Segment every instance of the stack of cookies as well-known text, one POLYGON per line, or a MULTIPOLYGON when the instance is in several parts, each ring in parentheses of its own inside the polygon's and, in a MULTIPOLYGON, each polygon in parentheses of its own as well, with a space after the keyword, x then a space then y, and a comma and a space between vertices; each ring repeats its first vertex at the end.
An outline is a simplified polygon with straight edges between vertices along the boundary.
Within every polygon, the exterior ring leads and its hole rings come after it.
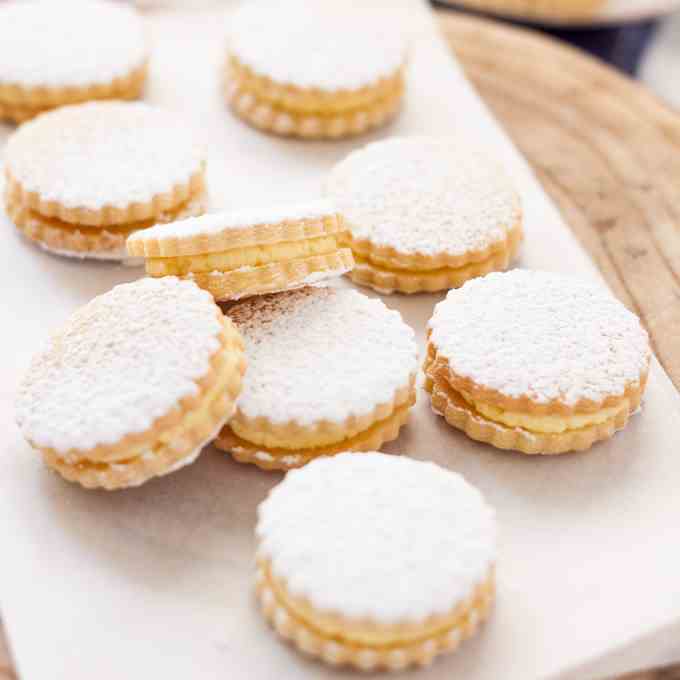
MULTIPOLYGON (((369 671, 425 665, 471 636, 490 611, 495 589, 496 533, 494 513, 478 492, 457 474, 428 463, 377 452, 398 437, 416 400, 418 353, 414 331, 378 298, 338 284, 342 276, 384 295, 449 291, 428 322, 423 382, 435 413, 476 441, 529 454, 559 454, 588 448, 623 428, 641 403, 650 361, 649 339, 637 318, 601 288, 553 273, 507 269, 517 256, 523 236, 523 204, 508 174, 482 145, 459 135, 448 137, 395 137, 356 149, 322 177, 324 197, 204 214, 206 151, 182 119, 146 104, 85 100, 136 97, 144 77, 147 55, 138 16, 99 0, 83 8, 83 26, 97 24, 85 37, 69 23, 73 45, 54 46, 58 14, 45 2, 12 3, 0 11, 0 115, 22 121, 52 107, 14 132, 5 151, 5 208, 19 232, 42 248, 64 256, 144 262, 148 277, 112 289, 76 311, 33 361, 18 393, 17 421, 25 437, 53 471, 88 488, 123 489, 175 471, 193 462, 210 441, 237 460, 267 470, 291 471, 260 506, 257 525, 257 594, 263 613, 281 636, 312 657, 369 671), (8 17, 21 36, 39 12, 36 35, 46 36, 47 63, 23 48, 18 59, 3 59, 8 17), (96 41, 102 40, 96 59, 75 63, 96 41), (99 35, 105 19, 111 35, 99 35)), ((397 114, 404 98, 407 45, 399 33, 383 32, 377 50, 375 20, 297 1, 293 3, 251 2, 234 14, 230 23, 226 72, 228 101, 237 115, 258 129, 286 136, 331 139, 355 135, 384 124, 397 114)))

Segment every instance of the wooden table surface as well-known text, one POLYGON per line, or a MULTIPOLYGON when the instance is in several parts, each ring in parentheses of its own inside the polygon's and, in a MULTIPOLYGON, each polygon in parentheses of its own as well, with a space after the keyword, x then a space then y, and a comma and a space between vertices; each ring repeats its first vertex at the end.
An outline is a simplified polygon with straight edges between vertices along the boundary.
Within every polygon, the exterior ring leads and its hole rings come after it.
MULTIPOLYGON (((640 86, 581 53, 532 32, 443 11, 439 13, 442 29, 473 83, 529 161, 549 194, 556 202, 581 243, 592 256, 614 292, 642 318, 651 335, 655 352, 676 386, 680 390, 680 117, 640 86)), ((625 680, 680 680, 680 667, 627 675, 625 680)), ((12 664, 0 627, 0 680, 15 680, 12 664)))

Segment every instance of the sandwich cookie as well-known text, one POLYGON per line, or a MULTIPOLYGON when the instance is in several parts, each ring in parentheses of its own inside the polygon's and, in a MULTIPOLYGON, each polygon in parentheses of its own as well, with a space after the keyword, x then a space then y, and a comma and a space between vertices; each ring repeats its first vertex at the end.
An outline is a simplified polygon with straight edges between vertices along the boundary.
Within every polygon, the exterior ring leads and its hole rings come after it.
POLYGON ((7 2, 0 9, 0 118, 21 122, 49 109, 91 100, 114 99, 135 99, 141 95, 147 73, 148 47, 142 19, 135 10, 117 3, 100 0, 57 2, 50 0, 34 0, 23 2, 7 2))
POLYGON ((375 450, 397 437, 415 400, 415 377, 417 369, 417 350, 413 333, 397 312, 387 309, 381 301, 369 298, 353 290, 319 287, 306 287, 274 295, 254 297, 232 307, 228 312, 244 338, 249 368, 234 417, 218 436, 215 444, 240 461, 253 463, 264 469, 288 469, 302 466, 312 459, 350 450, 375 450))
POLYGON ((383 125, 397 113, 403 96, 406 53, 406 42, 404 33, 385 25, 385 15, 353 7, 351 11, 336 4, 296 2, 279 3, 270 1, 245 3, 232 16, 228 25, 228 51, 226 69, 226 88, 228 102, 236 114, 253 126, 275 134, 308 138, 339 138, 359 134, 383 125), (378 50, 375 36, 380 35, 378 50))
POLYGON ((456 138, 408 137, 376 142, 350 154, 333 169, 327 182, 327 194, 345 218, 348 229, 348 244, 353 251, 356 264, 350 275, 353 281, 384 293, 399 292, 403 293, 432 292, 461 286, 468 279, 506 268, 516 254, 522 237, 522 213, 519 198, 501 167, 468 143, 456 138))
POLYGON ((257 592, 263 613, 281 636, 291 641, 300 650, 333 665, 350 665, 362 670, 398 670, 413 665, 428 665, 436 655, 456 649, 460 642, 473 634, 490 609, 494 595, 494 565, 496 557, 496 530, 494 513, 479 492, 459 475, 432 464, 373 452, 360 454, 349 453, 314 461, 303 469, 290 472, 258 507, 257 592))
POLYGON ((171 223, 136 232, 126 241, 129 255, 145 258, 147 274, 156 277, 174 275, 190 279, 213 294, 217 300, 234 300, 251 295, 286 290, 343 274, 353 267, 352 250, 339 247, 339 239, 345 229, 342 219, 326 200, 301 204, 212 214, 171 223))
POLYGON ((616 431, 622 429, 639 406, 647 379, 650 357, 649 337, 637 318, 605 290, 580 280, 547 272, 516 270, 506 273, 494 273, 467 283, 436 306, 428 327, 429 340, 425 364, 426 388, 431 394, 432 408, 452 425, 477 440, 505 449, 514 449, 527 454, 554 454, 587 449, 595 442, 610 438, 616 431))
POLYGON ((44 350, 34 358, 20 388, 16 409, 17 421, 27 441, 41 453, 47 465, 68 480, 80 483, 83 487, 113 489, 140 485, 151 477, 166 474, 194 461, 205 444, 209 443, 232 414, 245 368, 242 340, 231 322, 225 318, 209 294, 190 282, 168 277, 161 279, 145 279, 117 286, 76 311, 61 330, 54 334, 44 350))
POLYGON ((203 212, 205 197, 205 150, 183 120, 174 114, 141 103, 119 102, 92 102, 50 111, 23 125, 10 137, 5 152, 5 205, 8 216, 23 234, 43 248, 66 256, 117 260, 126 259, 125 240, 134 231, 203 212))

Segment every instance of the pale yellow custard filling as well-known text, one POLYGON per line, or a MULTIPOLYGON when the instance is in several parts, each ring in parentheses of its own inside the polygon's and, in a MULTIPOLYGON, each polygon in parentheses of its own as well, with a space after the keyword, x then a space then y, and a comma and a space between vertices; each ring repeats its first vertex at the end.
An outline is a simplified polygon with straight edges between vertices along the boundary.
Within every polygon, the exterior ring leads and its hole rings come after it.
POLYGON ((457 392, 482 415, 489 420, 511 427, 519 427, 532 432, 558 434, 563 432, 601 424, 611 419, 623 411, 627 411, 630 407, 629 400, 625 399, 617 406, 602 409, 593 413, 579 414, 569 416, 553 415, 536 415, 504 410, 496 406, 472 398, 470 394, 463 391, 457 392))
POLYGON ((337 239, 333 234, 312 239, 230 249, 225 251, 198 255, 146 259, 146 272, 153 276, 165 276, 169 275, 184 276, 189 273, 205 273, 215 271, 232 271, 244 267, 255 267, 302 258, 332 253, 338 250, 337 239))
POLYGON ((280 433, 263 430, 242 421, 237 416, 229 422, 230 428, 239 438, 257 446, 261 446, 267 449, 291 449, 289 450, 315 448, 335 444, 355 436, 359 432, 354 429, 346 429, 341 425, 326 431, 321 432, 314 430, 307 432, 298 429, 280 433))

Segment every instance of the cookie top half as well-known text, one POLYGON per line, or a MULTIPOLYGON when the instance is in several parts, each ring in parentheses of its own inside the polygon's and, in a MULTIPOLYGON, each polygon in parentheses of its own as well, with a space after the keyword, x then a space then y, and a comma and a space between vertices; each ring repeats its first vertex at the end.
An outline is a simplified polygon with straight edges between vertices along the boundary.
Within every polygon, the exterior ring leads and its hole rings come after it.
POLYGON ((519 228, 521 220, 520 200, 501 166, 471 144, 458 138, 406 137, 376 142, 354 152, 334 167, 326 183, 327 194, 346 219, 354 245, 382 249, 387 256, 418 256, 428 258, 434 266, 458 266, 485 258, 495 249, 506 246, 510 230, 519 228))
POLYGON ((417 350, 412 329, 403 322, 398 312, 390 310, 379 300, 369 298, 353 290, 311 286, 276 295, 253 297, 227 311, 243 336, 249 368, 236 410, 248 418, 263 417, 274 423, 294 422, 303 426, 324 421, 342 423, 351 417, 371 414, 378 405, 391 403, 397 392, 407 387, 417 370, 417 350))
POLYGON ((222 313, 209 294, 190 282, 166 276, 162 279, 145 279, 117 286, 76 311, 33 360, 20 387, 16 408, 17 421, 24 435, 35 447, 61 452, 89 450, 101 445, 112 446, 129 435, 144 433, 160 419, 177 414, 201 393, 202 381, 211 380, 213 358, 220 350, 224 321, 222 313))
POLYGON ((594 410, 622 397, 629 390, 637 390, 646 378, 651 354, 648 337, 638 318, 605 289, 578 279, 544 271, 516 270, 504 273, 494 273, 468 282, 460 289, 450 291, 446 299, 437 305, 429 325, 429 340, 438 361, 446 364, 449 382, 455 388, 496 401, 502 406, 524 401, 548 408, 594 410))
POLYGON ((197 178, 202 176, 205 159, 205 148, 189 125, 176 114, 143 103, 121 102, 91 102, 50 111, 21 126, 9 139, 5 152, 5 168, 11 195, 46 217, 55 217, 87 225, 115 224, 146 219, 177 207, 190 196, 197 178))
POLYGON ((307 90, 334 91, 358 90, 375 84, 382 79, 393 76, 405 63, 407 44, 403 32, 384 29, 383 23, 386 17, 377 12, 354 7, 350 11, 326 0, 310 3, 299 0, 283 3, 267 0, 257 0, 242 4, 238 10, 229 16, 227 27, 228 53, 256 75, 268 78, 275 83, 307 90), (376 40, 376 33, 380 35, 379 44, 376 40))
POLYGON ((33 0, 24 2, 9 2, 0 7, 0 87, 10 85, 24 89, 45 88, 85 87, 100 84, 108 84, 143 66, 148 57, 147 41, 142 20, 135 10, 118 3, 101 0, 68 0, 57 2, 50 0, 33 0))
POLYGON ((430 463, 378 453, 343 453, 331 458, 322 458, 288 474, 259 507, 256 532, 259 542, 258 558, 269 562, 273 576, 284 581, 290 595, 306 599, 316 610, 335 612, 350 619, 368 619, 382 624, 423 621, 431 616, 449 613, 485 579, 495 560, 496 532, 494 513, 478 491, 457 474, 430 463))

